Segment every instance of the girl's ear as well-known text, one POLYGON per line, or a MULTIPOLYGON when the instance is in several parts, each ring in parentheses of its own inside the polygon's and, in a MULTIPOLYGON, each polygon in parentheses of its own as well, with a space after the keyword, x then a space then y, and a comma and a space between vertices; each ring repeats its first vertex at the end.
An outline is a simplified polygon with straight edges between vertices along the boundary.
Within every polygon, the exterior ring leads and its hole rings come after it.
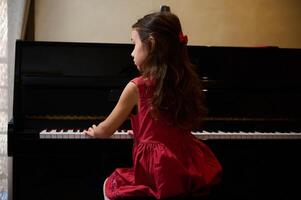
POLYGON ((155 47, 155 40, 153 36, 149 36, 150 50, 151 53, 154 49, 155 47))

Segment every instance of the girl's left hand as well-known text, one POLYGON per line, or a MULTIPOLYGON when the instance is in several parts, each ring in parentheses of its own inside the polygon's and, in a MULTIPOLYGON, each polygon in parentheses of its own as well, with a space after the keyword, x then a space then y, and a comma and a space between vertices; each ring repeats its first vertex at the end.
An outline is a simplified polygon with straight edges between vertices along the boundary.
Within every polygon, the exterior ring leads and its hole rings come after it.
POLYGON ((88 127, 90 128, 88 130, 84 130, 84 133, 90 136, 95 137, 95 133, 96 125, 92 125, 92 127, 88 127))

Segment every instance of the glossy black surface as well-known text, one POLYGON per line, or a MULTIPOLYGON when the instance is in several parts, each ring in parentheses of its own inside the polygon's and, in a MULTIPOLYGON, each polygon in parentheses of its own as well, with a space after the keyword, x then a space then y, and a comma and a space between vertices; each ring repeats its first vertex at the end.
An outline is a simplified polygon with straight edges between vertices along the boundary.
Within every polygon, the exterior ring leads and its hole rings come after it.
MULTIPOLYGON (((138 74, 130 55, 133 46, 129 44, 108 44, 53 42, 34 42, 16 41, 16 51, 13 118, 9 125, 8 142, 8 154, 13 157, 13 196, 15 200, 22 199, 102 199, 102 181, 117 167, 130 166, 132 140, 39 140, 39 132, 44 129, 83 129, 100 121, 110 113, 117 101, 122 90, 128 82, 138 74)), ((263 131, 273 134, 273 132, 300 132, 301 126, 301 81, 300 77, 301 49, 294 49, 271 47, 222 47, 188 46, 189 55, 196 66, 205 91, 206 103, 209 111, 200 130, 241 132, 263 131)), ((219 199, 301 199, 295 183, 301 178, 299 159, 300 140, 228 140, 209 140, 204 142, 210 146, 221 162, 224 169, 224 178, 220 186, 210 198, 219 199)), ((129 120, 121 128, 130 128, 129 120)))

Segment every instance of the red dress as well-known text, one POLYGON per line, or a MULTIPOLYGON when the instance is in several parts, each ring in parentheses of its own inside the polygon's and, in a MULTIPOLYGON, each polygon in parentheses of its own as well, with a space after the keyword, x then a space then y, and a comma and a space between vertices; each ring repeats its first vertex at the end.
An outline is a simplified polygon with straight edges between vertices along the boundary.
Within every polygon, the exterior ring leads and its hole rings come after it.
POLYGON ((139 92, 138 113, 131 116, 131 120, 134 137, 133 154, 133 168, 117 168, 108 178, 105 187, 106 196, 112 200, 127 197, 153 197, 157 199, 162 199, 170 197, 181 196, 192 194, 206 193, 211 185, 219 181, 222 168, 220 164, 210 149, 196 138, 189 132, 185 132, 175 127, 168 125, 161 120, 153 120, 150 112, 149 101, 148 101, 152 94, 152 89, 142 77, 138 77, 131 81, 137 85, 139 92))

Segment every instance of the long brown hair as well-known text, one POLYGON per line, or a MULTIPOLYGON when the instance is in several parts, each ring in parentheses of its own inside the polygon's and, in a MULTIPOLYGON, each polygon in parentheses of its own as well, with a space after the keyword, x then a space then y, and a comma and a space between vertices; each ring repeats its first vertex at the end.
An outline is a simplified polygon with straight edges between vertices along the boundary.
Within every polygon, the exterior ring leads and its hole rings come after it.
POLYGON ((138 21, 131 27, 137 31, 142 42, 147 49, 149 53, 141 68, 142 76, 149 79, 153 79, 155 83, 154 94, 151 100, 152 112, 157 119, 163 116, 168 119, 171 124, 180 128, 189 130, 200 126, 202 120, 206 111, 203 101, 202 91, 198 75, 195 70, 195 66, 191 64, 188 56, 186 43, 178 37, 182 34, 182 30, 179 18, 176 15, 169 12, 158 12, 156 13, 149 14, 138 20, 138 21))

